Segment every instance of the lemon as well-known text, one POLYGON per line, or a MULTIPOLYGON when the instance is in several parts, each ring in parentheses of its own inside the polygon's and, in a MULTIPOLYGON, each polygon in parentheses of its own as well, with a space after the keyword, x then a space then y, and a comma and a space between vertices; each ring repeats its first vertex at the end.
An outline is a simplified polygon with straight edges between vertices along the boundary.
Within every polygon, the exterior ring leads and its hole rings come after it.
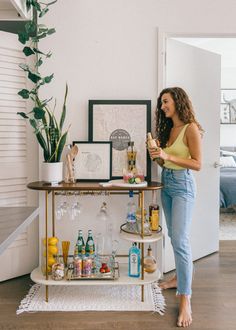
POLYGON ((138 177, 135 178, 135 183, 138 184, 142 183, 141 182, 141 179, 138 177))
MULTIPOLYGON (((48 252, 48 257, 53 257, 53 254, 48 252)), ((46 250, 44 250, 43 255, 45 258, 46 256, 46 250)))
MULTIPOLYGON (((43 274, 45 275, 46 273, 46 266, 43 266, 42 269, 43 274)), ((51 273, 52 269, 52 267, 50 266, 48 266, 48 273, 51 273)))
POLYGON ((56 261, 53 257, 49 256, 51 257, 48 257, 48 266, 52 266, 55 262, 56 264, 56 261))
MULTIPOLYGON (((49 245, 53 245, 53 246, 57 244, 59 240, 57 237, 49 237, 48 239, 48 243, 49 245)), ((43 241, 43 245, 46 246, 46 240, 44 237, 43 241)))
POLYGON ((50 245, 54 245, 53 246, 57 244, 59 240, 58 239, 57 237, 50 237, 48 240, 48 244, 50 245))
POLYGON ((56 255, 58 252, 58 247, 53 245, 49 245, 48 250, 49 254, 54 255, 56 255))

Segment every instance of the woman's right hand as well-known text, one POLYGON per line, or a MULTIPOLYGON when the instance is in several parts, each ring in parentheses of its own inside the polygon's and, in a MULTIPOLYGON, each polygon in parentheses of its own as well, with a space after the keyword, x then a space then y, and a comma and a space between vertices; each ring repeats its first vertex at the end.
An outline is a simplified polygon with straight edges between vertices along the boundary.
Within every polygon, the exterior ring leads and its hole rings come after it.
POLYGON ((160 148, 148 148, 149 153, 150 157, 152 160, 156 159, 160 157, 160 148))

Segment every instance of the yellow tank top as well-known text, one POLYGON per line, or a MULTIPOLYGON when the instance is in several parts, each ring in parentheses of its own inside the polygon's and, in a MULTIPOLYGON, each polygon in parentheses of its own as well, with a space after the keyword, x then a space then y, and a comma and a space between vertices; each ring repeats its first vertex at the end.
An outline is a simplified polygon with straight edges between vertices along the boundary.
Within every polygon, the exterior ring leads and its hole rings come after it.
MULTIPOLYGON (((189 124, 186 124, 180 132, 176 139, 172 145, 163 149, 165 153, 175 156, 180 158, 187 159, 191 158, 188 146, 187 147, 183 140, 185 132, 189 124)), ((179 170, 184 169, 186 169, 182 167, 177 165, 170 161, 166 160, 165 162, 164 160, 164 166, 165 168, 179 170)))

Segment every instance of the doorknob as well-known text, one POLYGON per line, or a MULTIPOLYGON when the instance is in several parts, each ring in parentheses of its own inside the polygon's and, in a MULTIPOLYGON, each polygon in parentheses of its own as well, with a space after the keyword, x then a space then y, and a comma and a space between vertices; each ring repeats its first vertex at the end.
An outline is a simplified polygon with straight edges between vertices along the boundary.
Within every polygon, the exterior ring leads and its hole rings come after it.
POLYGON ((214 164, 215 169, 216 168, 221 167, 221 164, 220 163, 216 161, 214 164))

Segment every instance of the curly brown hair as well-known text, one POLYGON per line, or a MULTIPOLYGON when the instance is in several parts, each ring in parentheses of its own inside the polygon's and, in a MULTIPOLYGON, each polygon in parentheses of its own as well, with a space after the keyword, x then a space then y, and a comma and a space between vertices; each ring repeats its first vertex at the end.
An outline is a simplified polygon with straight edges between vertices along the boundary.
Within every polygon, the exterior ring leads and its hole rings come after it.
POLYGON ((201 126, 196 119, 192 105, 192 104, 186 92, 182 88, 178 87, 172 87, 170 88, 166 88, 162 90, 159 96, 157 101, 156 120, 156 128, 157 138, 159 141, 161 149, 165 147, 169 139, 171 129, 173 126, 173 122, 171 118, 166 118, 165 114, 161 109, 162 104, 161 99, 164 94, 169 93, 174 101, 176 111, 180 120, 184 122, 184 124, 195 122, 199 129, 202 135, 204 131, 201 126))

